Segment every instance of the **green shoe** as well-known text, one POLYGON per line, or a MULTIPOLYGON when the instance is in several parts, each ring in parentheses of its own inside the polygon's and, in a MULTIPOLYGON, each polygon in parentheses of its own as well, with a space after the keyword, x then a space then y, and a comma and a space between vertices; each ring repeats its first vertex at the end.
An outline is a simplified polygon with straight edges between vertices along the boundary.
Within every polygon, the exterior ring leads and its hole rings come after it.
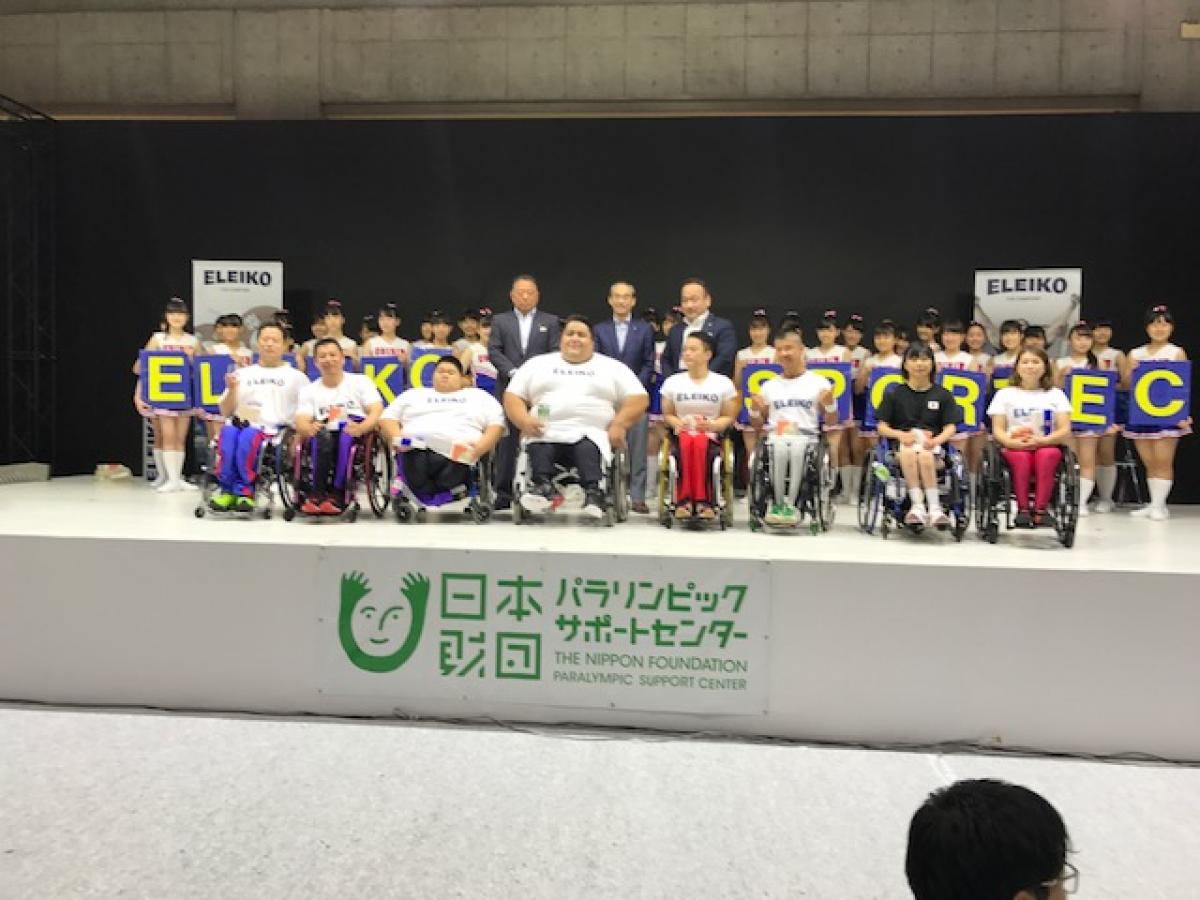
POLYGON ((891 480, 891 473, 887 466, 881 462, 875 462, 872 467, 873 474, 878 481, 885 483, 891 480))
POLYGON ((236 503, 237 511, 242 512, 253 512, 256 507, 254 499, 248 496, 241 496, 237 498, 236 503))
POLYGON ((209 504, 212 509, 219 511, 228 511, 234 506, 235 500, 234 496, 230 493, 222 491, 217 493, 210 499, 209 504))
POLYGON ((790 504, 784 504, 781 513, 781 520, 782 524, 795 525, 799 523, 799 514, 795 507, 790 504))
POLYGON ((782 524, 783 520, 783 505, 776 503, 772 503, 766 513, 764 517, 765 522, 769 524, 782 524))

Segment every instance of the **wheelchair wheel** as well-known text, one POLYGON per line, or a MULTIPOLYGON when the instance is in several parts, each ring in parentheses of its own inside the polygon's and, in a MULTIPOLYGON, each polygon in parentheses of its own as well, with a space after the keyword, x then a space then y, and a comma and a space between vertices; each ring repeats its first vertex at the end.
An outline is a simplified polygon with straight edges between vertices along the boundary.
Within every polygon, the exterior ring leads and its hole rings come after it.
POLYGON ((365 435, 362 451, 362 472, 369 504, 376 518, 382 518, 391 500, 389 489, 393 474, 393 459, 386 442, 376 431, 365 435))
POLYGON ((1003 496, 1003 502, 1007 505, 1007 495, 1004 491, 1003 462, 995 445, 988 443, 980 460, 980 466, 976 483, 975 514, 977 532, 981 538, 992 544, 996 544, 999 534, 999 512, 998 508, 1003 496))
POLYGON ((392 509, 398 523, 406 523, 411 521, 413 517, 414 509, 410 503, 406 500, 398 497, 393 504, 392 509))
POLYGON ((609 487, 611 494, 611 500, 612 518, 619 522, 623 522, 628 519, 630 504, 629 494, 630 470, 627 450, 624 448, 614 449, 609 476, 609 487))
POLYGON ((1066 548, 1073 548, 1078 521, 1080 488, 1079 483, 1079 465, 1076 455, 1070 447, 1064 447, 1062 457, 1055 471, 1056 482, 1052 502, 1056 533, 1059 542, 1066 548))
POLYGON ((837 470, 832 459, 829 444, 822 438, 812 456, 812 466, 809 475, 813 480, 814 500, 816 523, 821 531, 827 531, 832 527, 836 513, 833 492, 837 476, 837 470))
POLYGON ((470 515, 476 524, 483 524, 490 521, 493 510, 490 505, 481 503, 472 503, 469 508, 470 515))
POLYGON ((495 494, 493 483, 494 475, 494 462, 492 453, 488 453, 476 462, 475 471, 477 498, 477 505, 488 508, 488 518, 494 510, 495 494))
POLYGON ((735 497, 733 479, 733 474, 735 463, 735 454, 732 440, 727 437, 722 440, 721 462, 723 475, 720 486, 721 490, 719 495, 722 499, 722 506, 720 512, 720 519, 722 531, 733 526, 733 505, 735 497))
POLYGON ((873 534, 879 519, 882 502, 883 486, 876 477, 874 467, 876 461, 873 449, 865 459, 863 464, 857 501, 858 523, 859 529, 866 534, 873 534))
POLYGON ((668 435, 664 435, 660 445, 659 462, 657 477, 657 510, 659 522, 670 529, 673 514, 668 501, 668 496, 673 496, 673 485, 671 484, 668 470, 671 458, 670 447, 670 439, 668 435))
POLYGON ((302 453, 303 441, 298 440, 295 430, 288 426, 281 434, 278 444, 275 448, 275 480, 280 497, 285 521, 292 521, 303 500, 300 486, 308 475, 310 464, 307 454, 302 453))
POLYGON ((750 459, 748 493, 749 526, 753 531, 761 530, 764 523, 770 489, 769 478, 766 469, 766 449, 761 441, 753 451, 750 459))

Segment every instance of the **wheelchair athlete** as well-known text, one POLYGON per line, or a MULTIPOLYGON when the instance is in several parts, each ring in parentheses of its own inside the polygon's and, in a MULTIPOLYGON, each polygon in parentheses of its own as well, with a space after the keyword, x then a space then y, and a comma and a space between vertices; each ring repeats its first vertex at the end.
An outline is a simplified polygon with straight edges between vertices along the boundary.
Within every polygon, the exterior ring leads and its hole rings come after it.
POLYGON ((1028 348, 1020 351, 1017 357, 1011 384, 997 392, 987 409, 993 423, 992 434, 1009 469, 1017 508, 1014 526, 1025 528, 1057 525, 1047 511, 1056 483, 1056 472, 1063 457, 1063 447, 1071 436, 1071 406, 1066 394, 1052 384, 1053 371, 1046 353, 1042 349, 1028 348), (1031 479, 1033 483, 1033 510, 1030 509, 1031 479))
POLYGON ((669 377, 663 384, 660 391, 663 419, 673 436, 672 452, 679 472, 674 497, 663 496, 664 513, 682 521, 694 518, 711 522, 718 517, 714 506, 723 499, 714 495, 712 475, 715 461, 721 457, 721 436, 731 427, 737 416, 738 394, 733 382, 723 374, 710 372, 708 367, 716 349, 713 337, 701 332, 695 332, 684 339, 680 357, 686 369, 669 377), (673 510, 664 509, 673 504, 673 510))
MULTIPOLYGON (((771 503, 762 520, 772 526, 794 527, 800 523, 801 515, 797 507, 805 479, 809 453, 816 450, 820 437, 822 423, 831 424, 836 421, 837 406, 833 398, 833 385, 823 377, 807 370, 805 349, 798 326, 785 323, 775 341, 776 361, 783 369, 779 376, 764 383, 753 400, 755 415, 766 420, 765 441, 761 442, 755 452, 768 454, 773 492, 771 503)), ((751 466, 753 481, 757 467, 751 466)))
POLYGON ((502 400, 509 419, 521 432, 532 484, 519 498, 520 510, 514 505, 514 521, 518 521, 522 511, 536 513, 558 508, 564 500, 554 484, 555 464, 576 469, 585 495, 583 515, 600 520, 611 513, 610 501, 620 502, 615 493, 623 489, 620 485, 609 485, 614 497, 606 498, 601 488, 615 448, 624 448, 626 432, 646 411, 649 397, 636 375, 620 361, 596 353, 589 319, 573 314, 564 320, 559 351, 529 358, 513 375, 502 400))
POLYGON ((903 521, 907 525, 917 527, 929 525, 943 529, 951 524, 951 518, 942 507, 939 488, 938 465, 945 460, 945 444, 952 438, 961 419, 961 410, 949 391, 933 381, 935 366, 934 351, 927 343, 915 342, 906 350, 902 362, 905 383, 894 385, 885 395, 876 413, 878 435, 898 444, 898 460, 909 495, 909 508, 903 521))
MULTIPOLYGON (((490 394, 475 387, 463 387, 463 364, 452 355, 440 359, 434 371, 432 388, 412 388, 401 393, 382 414, 379 427, 397 454, 397 483, 394 487, 397 517, 406 521, 413 508, 438 507, 468 496, 472 483, 483 486, 483 479, 472 479, 472 466, 491 452, 503 435, 504 415, 499 402, 490 394)), ((484 507, 472 505, 477 517, 484 507)), ((481 522, 491 515, 489 505, 481 522)))
POLYGON ((301 452, 311 452, 310 483, 299 486, 304 497, 299 510, 306 515, 340 515, 346 511, 348 485, 351 480, 352 445, 374 431, 383 410, 382 398, 368 376, 343 371, 345 354, 337 340, 324 337, 314 345, 314 358, 321 377, 300 391, 295 419, 296 436, 303 443, 301 452))
MULTIPOLYGON (((259 360, 257 364, 229 371, 226 376, 226 389, 220 400, 220 411, 228 421, 219 431, 216 446, 215 478, 218 488, 207 503, 211 509, 220 512, 234 511, 246 513, 255 511, 255 489, 259 476, 258 465, 266 444, 279 434, 295 417, 300 393, 310 382, 282 359, 285 337, 281 325, 269 323, 262 326, 258 334, 259 360)), ((196 514, 204 514, 201 506, 196 514)))

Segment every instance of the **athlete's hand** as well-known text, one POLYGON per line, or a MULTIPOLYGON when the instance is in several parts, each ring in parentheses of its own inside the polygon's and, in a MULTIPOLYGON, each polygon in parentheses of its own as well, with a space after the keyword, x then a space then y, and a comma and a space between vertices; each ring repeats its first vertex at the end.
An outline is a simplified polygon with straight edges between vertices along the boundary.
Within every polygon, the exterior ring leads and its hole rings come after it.
POLYGON ((363 422, 351 422, 344 426, 346 432, 352 437, 357 438, 364 436, 370 429, 367 428, 363 422))
POLYGON ((607 433, 611 446, 615 449, 625 448, 626 444, 626 429, 616 422, 610 424, 607 433))
POLYGON ((227 387, 232 388, 236 387, 238 382, 237 374, 235 370, 231 369, 225 373, 225 383, 227 387))
POLYGON ((537 438, 542 437, 545 431, 545 424, 537 418, 531 417, 527 417, 525 421, 520 428, 522 434, 530 438, 537 438))

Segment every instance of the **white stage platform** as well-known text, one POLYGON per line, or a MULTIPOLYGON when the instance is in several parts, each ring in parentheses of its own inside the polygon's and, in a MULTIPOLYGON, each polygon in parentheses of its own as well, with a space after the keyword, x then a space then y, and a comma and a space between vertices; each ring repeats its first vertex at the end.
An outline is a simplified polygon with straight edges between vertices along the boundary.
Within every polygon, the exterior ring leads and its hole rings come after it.
POLYGON ((962 742, 1110 755, 1129 752, 1200 761, 1200 655, 1195 650, 1200 631, 1200 511, 1179 507, 1165 524, 1118 514, 1082 519, 1075 549, 1063 550, 1048 532, 1010 532, 994 547, 969 534, 960 546, 947 535, 873 537, 859 534, 849 507, 829 534, 760 535, 747 530, 743 513, 729 533, 668 531, 642 516, 609 530, 567 518, 517 528, 504 515, 484 527, 457 519, 405 525, 365 518, 356 523, 194 519, 195 494, 158 496, 142 484, 72 479, 0 487, 0 557, 6 576, 0 611, 0 700, 236 711, 573 722, 876 744, 962 742), (355 663, 339 626, 339 578, 364 572, 373 589, 352 614, 381 599, 420 636, 420 620, 399 593, 403 575, 430 577, 429 622, 415 652, 387 671, 355 663), (487 626, 447 584, 468 575, 491 587, 487 626), (544 587, 524 616, 511 617, 522 601, 497 589, 519 575, 544 587), (640 614, 642 626, 656 618, 663 632, 614 635, 640 614), (745 605, 735 616, 736 591, 717 599, 701 593, 742 582, 745 605), (519 668, 538 655, 519 645, 541 627, 537 673, 519 668), (665 585, 696 588, 668 614, 665 585))

